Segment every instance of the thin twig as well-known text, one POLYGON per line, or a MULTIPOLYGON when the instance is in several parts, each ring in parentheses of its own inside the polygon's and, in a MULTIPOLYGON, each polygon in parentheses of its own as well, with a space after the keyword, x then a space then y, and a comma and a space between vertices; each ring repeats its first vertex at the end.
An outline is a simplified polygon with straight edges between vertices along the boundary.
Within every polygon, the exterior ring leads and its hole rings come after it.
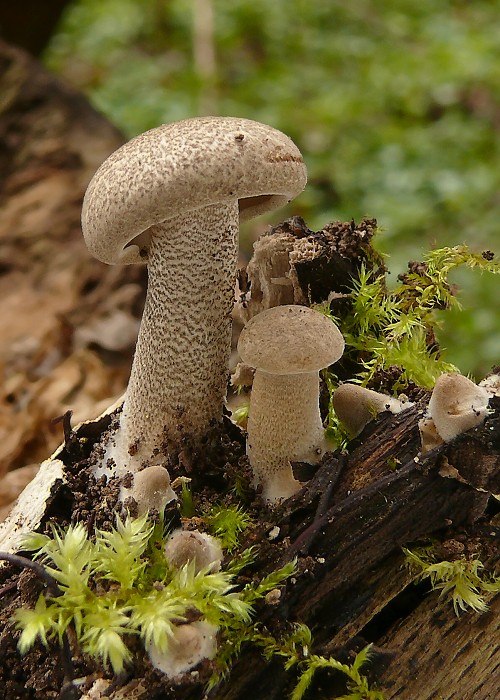
MULTIPOLYGON (((57 582, 42 565, 25 557, 7 552, 0 551, 0 559, 8 562, 22 569, 27 568, 32 570, 38 578, 44 582, 51 597, 54 598, 61 596, 63 593, 57 582)), ((62 638, 62 643, 60 651, 62 664, 64 672, 64 685, 67 686, 72 683, 75 676, 72 656, 67 633, 63 631, 62 638)))
POLYGON ((329 475, 328 484, 321 494, 313 521, 297 538, 286 551, 279 563, 280 567, 290 561, 298 554, 307 554, 317 534, 328 520, 330 516, 328 510, 330 498, 334 489, 337 484, 346 461, 344 457, 340 456, 334 468, 329 475))

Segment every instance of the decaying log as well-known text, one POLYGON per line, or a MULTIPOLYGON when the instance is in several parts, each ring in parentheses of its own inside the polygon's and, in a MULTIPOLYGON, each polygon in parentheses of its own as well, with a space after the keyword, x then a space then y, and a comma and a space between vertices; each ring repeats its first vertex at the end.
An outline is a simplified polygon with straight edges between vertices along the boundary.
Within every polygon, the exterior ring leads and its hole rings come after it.
MULTIPOLYGON (((459 537, 481 542, 491 570, 498 565, 499 526, 490 523, 491 492, 498 493, 500 466, 500 402, 495 400, 495 411, 482 428, 460 437, 455 443, 433 451, 423 458, 415 458, 419 450, 416 408, 395 417, 386 417, 365 430, 344 464, 329 506, 316 522, 315 509, 340 457, 329 457, 306 488, 287 503, 279 519, 286 557, 299 554, 301 573, 273 614, 306 623, 312 628, 320 653, 334 655, 353 644, 373 642, 392 661, 377 680, 387 699, 399 697, 411 700, 474 698, 480 700, 494 699, 498 684, 493 672, 500 660, 500 647, 497 597, 487 614, 466 613, 457 618, 449 601, 440 600, 438 594, 415 588, 407 571, 402 570, 401 546, 431 537, 445 540, 459 537), (458 468, 459 479, 447 476, 449 463, 458 468), (399 467, 392 472, 387 460, 396 457, 399 467), (454 641, 448 645, 448 634, 454 641)), ((268 667, 251 664, 245 654, 236 666, 231 683, 217 695, 225 700, 244 700, 255 696, 255 687, 265 687, 268 698, 286 698, 287 680, 275 663, 268 667)))
MULTIPOLYGON (((385 414, 364 429, 348 455, 328 454, 317 472, 298 495, 284 504, 253 536, 256 542, 266 541, 272 524, 278 524, 277 548, 265 548, 255 568, 260 572, 270 571, 291 558, 298 557, 298 571, 276 605, 260 606, 257 618, 272 631, 285 622, 301 621, 312 628, 315 641, 314 651, 348 660, 350 649, 374 643, 379 655, 374 664, 374 682, 383 689, 387 700, 399 697, 415 700, 472 698, 479 700, 493 700, 497 685, 493 671, 498 662, 498 598, 491 602, 490 611, 481 615, 468 612, 456 617, 451 604, 423 586, 415 587, 407 570, 403 570, 401 547, 432 536, 440 541, 459 540, 476 548, 491 571, 498 563, 498 537, 500 533, 490 494, 499 492, 500 455, 500 399, 492 399, 492 411, 483 426, 460 436, 453 442, 419 457, 418 419, 424 409, 418 406, 395 416, 385 414)), ((213 696, 225 700, 286 697, 293 685, 293 673, 285 674, 279 659, 263 665, 257 650, 248 646, 237 661, 228 681, 218 688, 213 696)), ((342 690, 341 678, 318 675, 311 697, 328 698, 342 690)), ((110 421, 103 417, 101 424, 87 423, 74 434, 74 439, 97 439, 100 430, 110 421)), ((178 686, 175 698, 203 698, 202 686, 190 683, 188 687, 178 686)), ((65 486, 62 479, 55 480, 45 517, 50 517, 65 486)), ((146 686, 140 697, 164 697, 150 694, 146 686)), ((71 462, 67 449, 58 454, 71 462)))

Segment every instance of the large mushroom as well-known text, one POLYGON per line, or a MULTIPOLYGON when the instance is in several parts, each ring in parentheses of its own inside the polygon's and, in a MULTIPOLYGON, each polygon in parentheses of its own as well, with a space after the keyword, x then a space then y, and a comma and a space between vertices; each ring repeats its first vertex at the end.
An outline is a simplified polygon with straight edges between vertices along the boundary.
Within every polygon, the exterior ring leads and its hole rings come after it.
POLYGON ((242 330, 238 343, 238 351, 244 363, 256 369, 252 390, 247 429, 248 433, 247 452, 256 483, 262 485, 264 499, 273 502, 290 497, 299 490, 301 485, 293 476, 291 462, 317 463, 328 448, 319 407, 319 370, 337 361, 344 352, 344 339, 338 327, 326 316, 307 307, 295 305, 283 305, 266 310, 252 318, 242 330))
POLYGON ((114 446, 106 454, 115 460, 117 473, 139 469, 144 462, 156 463, 158 450, 165 444, 174 459, 187 445, 195 449, 211 424, 221 419, 226 387, 231 337, 231 322, 237 261, 237 243, 239 222, 282 206, 302 191, 306 182, 306 170, 299 150, 287 136, 268 126, 247 119, 208 117, 190 119, 152 129, 122 146, 101 165, 87 189, 83 205, 82 226, 86 243, 94 256, 109 264, 147 263, 149 280, 146 302, 130 378, 114 446))

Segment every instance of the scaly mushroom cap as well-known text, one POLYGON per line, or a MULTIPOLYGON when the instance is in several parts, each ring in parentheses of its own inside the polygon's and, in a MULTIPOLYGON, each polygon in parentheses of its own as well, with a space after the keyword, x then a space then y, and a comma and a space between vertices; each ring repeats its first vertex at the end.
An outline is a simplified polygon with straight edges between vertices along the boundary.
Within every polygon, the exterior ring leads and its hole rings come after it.
POLYGON ((318 371, 334 363, 342 356, 344 349, 344 339, 338 328, 329 318, 311 308, 294 305, 284 305, 268 309, 253 317, 245 326, 240 335, 238 349, 241 358, 246 364, 269 373, 278 375, 299 374, 318 371))
POLYGON ((483 387, 478 386, 466 377, 459 374, 443 374, 437 380, 428 405, 428 411, 441 438, 447 443, 459 434, 479 425, 483 422, 486 416, 488 404, 491 394, 483 387))
POLYGON ((235 199, 239 200, 240 220, 246 220, 284 205, 304 189, 307 177, 301 154, 291 139, 276 129, 251 120, 227 117, 201 117, 164 125, 141 134, 118 149, 100 166, 90 183, 84 198, 82 213, 82 228, 88 248, 95 257, 108 264, 145 262, 149 245, 149 228, 189 210, 235 199))

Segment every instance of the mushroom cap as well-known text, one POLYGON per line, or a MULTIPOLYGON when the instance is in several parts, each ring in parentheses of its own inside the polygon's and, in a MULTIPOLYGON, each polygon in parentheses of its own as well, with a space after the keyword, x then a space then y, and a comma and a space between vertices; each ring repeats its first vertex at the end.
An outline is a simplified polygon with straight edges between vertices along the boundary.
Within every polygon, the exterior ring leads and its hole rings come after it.
POLYGON ((152 641, 148 646, 147 651, 153 666, 171 678, 175 677, 186 672, 205 659, 212 659, 217 651, 217 627, 203 620, 186 624, 178 625, 171 636, 166 650, 159 650, 152 641))
POLYGON ((207 567, 211 567, 212 572, 219 571, 223 557, 222 549, 218 540, 210 535, 196 530, 192 531, 177 529, 171 534, 166 543, 164 549, 165 556, 171 565, 177 568, 180 568, 189 562, 194 561, 195 572, 197 572, 207 567))
POLYGON ((441 438, 447 443, 459 434, 479 425, 483 422, 487 414, 489 400, 491 395, 484 387, 478 386, 466 377, 459 374, 443 374, 436 381, 428 406, 428 411, 441 438))
POLYGON ((296 305, 284 305, 268 309, 253 317, 242 330, 238 343, 238 351, 243 362, 257 369, 276 375, 298 374, 317 371, 334 363, 342 356, 344 349, 344 338, 335 323, 321 313, 307 307, 296 305))
POLYGON ((305 165, 298 149, 289 137, 274 128, 251 120, 228 117, 201 117, 172 123, 152 129, 136 137, 111 154, 94 175, 85 194, 82 212, 82 229, 89 250, 97 258, 108 264, 145 262, 140 249, 147 248, 150 236, 148 229, 169 219, 208 205, 239 200, 240 219, 245 220, 283 206, 304 189, 307 177, 305 165))
POLYGON ((159 465, 153 465, 134 473, 133 478, 133 485, 129 488, 122 488, 121 493, 121 498, 123 499, 128 496, 132 496, 136 502, 139 516, 153 508, 162 514, 168 502, 177 499, 171 487, 171 483, 168 471, 163 467, 159 465))
POLYGON ((334 410, 339 420, 354 437, 360 434, 366 425, 373 420, 376 415, 386 411, 396 414, 413 405, 408 401, 404 403, 398 399, 354 384, 344 383, 339 386, 333 394, 332 401, 334 410))

